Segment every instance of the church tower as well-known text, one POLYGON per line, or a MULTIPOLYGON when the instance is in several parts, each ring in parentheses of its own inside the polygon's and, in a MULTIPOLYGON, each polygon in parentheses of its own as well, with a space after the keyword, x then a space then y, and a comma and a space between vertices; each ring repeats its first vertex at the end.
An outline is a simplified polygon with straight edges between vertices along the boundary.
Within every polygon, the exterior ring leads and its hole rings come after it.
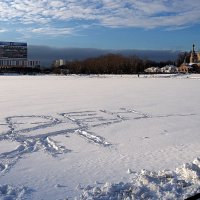
POLYGON ((193 47, 190 58, 190 63, 197 63, 198 61, 198 57, 195 51, 195 46, 193 43, 193 47))

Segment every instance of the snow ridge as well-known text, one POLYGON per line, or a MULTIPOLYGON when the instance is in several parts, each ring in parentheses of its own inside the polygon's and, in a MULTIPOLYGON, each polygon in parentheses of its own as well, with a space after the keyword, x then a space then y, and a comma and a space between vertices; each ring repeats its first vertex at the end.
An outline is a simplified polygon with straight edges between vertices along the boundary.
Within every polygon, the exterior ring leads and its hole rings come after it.
POLYGON ((83 189, 82 188, 82 193, 78 199, 83 200, 133 200, 131 199, 138 200, 144 199, 151 200, 161 199, 165 200, 174 199, 180 200, 185 199, 196 194, 200 192, 200 158, 196 158, 192 163, 188 164, 184 164, 182 167, 178 168, 174 171, 162 170, 164 171, 154 172, 143 170, 139 173, 134 173, 130 170, 127 172, 135 175, 130 182, 126 183, 122 182, 113 184, 111 183, 106 183, 101 186, 89 186, 83 189))
POLYGON ((0 185, 0 199, 3 200, 21 200, 25 199, 26 196, 31 192, 28 188, 24 187, 14 187, 10 185, 0 185))

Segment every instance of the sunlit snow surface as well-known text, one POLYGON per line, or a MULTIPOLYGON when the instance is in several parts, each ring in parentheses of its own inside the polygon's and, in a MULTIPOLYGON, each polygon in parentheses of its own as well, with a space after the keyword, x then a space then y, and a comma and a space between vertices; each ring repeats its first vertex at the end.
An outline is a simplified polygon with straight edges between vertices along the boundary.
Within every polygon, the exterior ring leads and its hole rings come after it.
POLYGON ((183 199, 199 192, 200 184, 200 162, 198 158, 200 154, 199 142, 200 138, 199 132, 200 110, 200 75, 143 75, 139 77, 130 75, 116 76, 100 75, 82 76, 72 75, 70 76, 0 76, 0 199, 69 199, 170 199, 183 199))

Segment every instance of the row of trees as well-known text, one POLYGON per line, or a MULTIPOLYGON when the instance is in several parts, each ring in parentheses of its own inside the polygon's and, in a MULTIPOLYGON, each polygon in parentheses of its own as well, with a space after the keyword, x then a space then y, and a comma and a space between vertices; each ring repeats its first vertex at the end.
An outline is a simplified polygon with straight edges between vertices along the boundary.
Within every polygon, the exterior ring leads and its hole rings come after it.
POLYGON ((190 62, 190 58, 191 52, 183 52, 179 54, 176 61, 177 66, 179 66, 185 61, 187 63, 189 63, 190 62))
MULTIPOLYGON (((109 54, 107 55, 102 56, 95 58, 91 58, 84 60, 81 61, 79 60, 68 62, 64 65, 59 67, 55 67, 51 69, 28 68, 23 67, 1 68, 0 69, 0 74, 3 73, 15 73, 24 74, 53 73, 60 74, 60 73, 83 74, 134 74, 143 73, 146 68, 153 67, 164 67, 165 65, 174 64, 174 61, 157 62, 145 59, 142 59, 136 56, 134 56, 126 57, 121 55, 115 54, 109 54)), ((176 63, 177 66, 180 66, 184 61, 186 58, 186 62, 189 62, 190 53, 184 52, 178 55, 176 63)))
POLYGON ((69 73, 80 74, 134 74, 143 73, 146 68, 154 66, 162 67, 168 64, 173 64, 173 62, 172 61, 160 62, 151 61, 151 60, 142 59, 136 56, 125 57, 121 55, 112 54, 108 54, 108 55, 101 56, 96 58, 91 58, 81 61, 75 61, 67 62, 66 65, 61 66, 53 69, 53 73, 60 73, 64 70, 68 70, 69 73))

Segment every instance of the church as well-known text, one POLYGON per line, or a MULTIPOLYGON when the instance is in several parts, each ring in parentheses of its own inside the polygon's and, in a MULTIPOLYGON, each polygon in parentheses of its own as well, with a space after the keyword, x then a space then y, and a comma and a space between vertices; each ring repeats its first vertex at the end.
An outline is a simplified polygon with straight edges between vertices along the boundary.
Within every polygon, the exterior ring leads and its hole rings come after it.
POLYGON ((192 63, 200 65, 200 52, 196 53, 195 50, 195 46, 193 43, 193 47, 190 58, 190 63, 192 63))
POLYGON ((193 43, 193 47, 190 55, 190 62, 188 63, 186 63, 186 59, 185 59, 183 64, 180 66, 178 70, 180 71, 178 72, 185 73, 191 73, 189 72, 193 73, 191 72, 196 73, 200 73, 200 52, 197 53, 195 50, 195 46, 193 43))

